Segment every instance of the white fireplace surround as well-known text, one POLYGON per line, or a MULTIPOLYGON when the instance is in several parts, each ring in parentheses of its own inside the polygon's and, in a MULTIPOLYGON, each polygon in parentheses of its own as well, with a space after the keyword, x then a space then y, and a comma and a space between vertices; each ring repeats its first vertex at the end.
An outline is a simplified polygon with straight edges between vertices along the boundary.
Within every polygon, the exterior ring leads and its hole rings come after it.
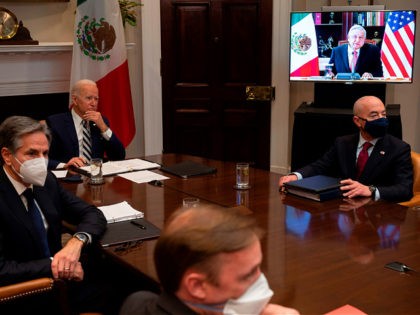
MULTIPOLYGON (((69 93, 72 53, 73 46, 71 42, 44 42, 37 45, 0 45, 0 96, 10 96, 57 93, 69 93)), ((131 43, 127 43, 127 50, 134 45, 131 43)))

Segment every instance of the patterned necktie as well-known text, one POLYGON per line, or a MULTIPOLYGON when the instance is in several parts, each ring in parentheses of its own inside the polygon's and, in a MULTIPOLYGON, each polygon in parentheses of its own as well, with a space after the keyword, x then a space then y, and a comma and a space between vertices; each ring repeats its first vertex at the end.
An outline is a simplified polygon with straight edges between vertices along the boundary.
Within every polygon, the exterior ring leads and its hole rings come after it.
POLYGON ((351 69, 352 72, 355 72, 356 65, 358 57, 358 54, 356 50, 353 51, 353 56, 352 60, 351 69))
POLYGON ((42 249, 41 247, 44 257, 51 257, 47 239, 47 234, 41 214, 39 209, 35 203, 33 194, 32 189, 28 188, 22 193, 26 198, 28 205, 28 214, 29 214, 34 226, 37 233, 40 238, 42 249))
POLYGON ((357 161, 356 168, 356 178, 359 178, 364 168, 369 156, 368 151, 368 149, 373 145, 369 142, 365 142, 363 145, 363 147, 359 154, 357 161))
POLYGON ((82 152, 82 156, 88 161, 90 161, 92 157, 92 146, 91 141, 90 130, 88 121, 84 120, 82 121, 83 129, 83 135, 82 152))

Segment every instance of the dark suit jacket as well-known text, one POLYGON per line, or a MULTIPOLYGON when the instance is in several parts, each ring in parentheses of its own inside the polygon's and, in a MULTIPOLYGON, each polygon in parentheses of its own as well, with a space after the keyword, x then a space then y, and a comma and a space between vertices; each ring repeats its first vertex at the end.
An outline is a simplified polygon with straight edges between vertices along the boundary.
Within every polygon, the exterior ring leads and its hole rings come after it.
POLYGON ((139 291, 132 294, 125 300, 121 309, 119 315, 129 315, 133 314, 152 315, 199 315, 196 312, 189 308, 182 302, 176 297, 170 294, 166 294, 164 291, 161 295, 146 291, 139 291))
MULTIPOLYGON (((20 197, 6 175, 4 169, 0 166, 0 285, 18 282, 42 276, 51 276, 51 260, 42 256, 41 246, 27 211, 20 197)), ((61 187, 54 175, 49 173, 46 180, 44 187, 34 186, 34 195, 48 223, 48 242, 52 256, 61 249, 62 219, 77 226, 77 231, 83 231, 91 234, 94 242, 104 233, 106 226, 106 219, 100 210, 93 206, 86 203, 61 187)))
MULTIPOLYGON (((71 158, 80 156, 77 136, 71 112, 67 112, 50 116, 45 120, 52 133, 52 139, 49 152, 49 160, 48 169, 55 169, 60 162, 67 163, 71 158)), ((125 149, 124 147, 114 132, 109 140, 105 140, 102 136, 100 130, 92 124, 90 124, 92 141, 92 158, 104 158, 106 153, 107 160, 121 160, 125 159, 125 149)), ((105 123, 109 126, 108 120, 103 116, 105 123)))
MULTIPOLYGON (((383 73, 380 50, 377 46, 370 44, 365 43, 360 49, 359 55, 357 61, 355 70, 358 74, 363 75, 363 73, 367 72, 371 73, 375 77, 382 77, 383 73)), ((329 63, 334 64, 333 71, 335 74, 340 73, 351 73, 348 57, 348 44, 344 45, 338 46, 333 49, 332 52, 329 63)))
MULTIPOLYGON (((413 193, 413 170, 409 145, 401 140, 391 135, 387 135, 378 140, 372 152, 358 181, 365 185, 373 185, 377 187, 380 193, 381 199, 401 202, 411 198, 413 193)), ((336 138, 335 142, 328 152, 318 160, 296 171, 302 174, 303 177, 307 177, 322 174, 345 179, 349 178, 356 179, 356 155, 359 138, 359 134, 355 134, 336 138)))

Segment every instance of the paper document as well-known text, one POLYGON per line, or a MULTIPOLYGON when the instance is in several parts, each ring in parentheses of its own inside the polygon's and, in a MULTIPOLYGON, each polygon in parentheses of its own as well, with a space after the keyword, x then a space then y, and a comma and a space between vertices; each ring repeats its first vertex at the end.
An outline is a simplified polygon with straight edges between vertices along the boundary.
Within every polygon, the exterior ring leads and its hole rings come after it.
MULTIPOLYGON (((114 161, 110 161, 103 163, 102 168, 102 172, 103 176, 111 175, 141 170, 160 168, 160 164, 155 163, 140 159, 126 159, 128 160, 114 161)), ((90 166, 84 166, 80 168, 90 174, 90 166)))
POLYGON ((66 170, 52 170, 51 172, 58 178, 65 178, 67 174, 68 171, 66 170))
POLYGON ((111 205, 98 207, 104 214, 106 219, 108 223, 120 222, 121 221, 131 220, 144 217, 144 213, 135 209, 128 203, 128 202, 124 201, 119 203, 111 205))
POLYGON ((170 178, 150 171, 145 170, 147 171, 141 171, 126 173, 118 175, 119 176, 132 181, 136 183, 144 183, 149 182, 153 180, 161 180, 168 179, 170 178))

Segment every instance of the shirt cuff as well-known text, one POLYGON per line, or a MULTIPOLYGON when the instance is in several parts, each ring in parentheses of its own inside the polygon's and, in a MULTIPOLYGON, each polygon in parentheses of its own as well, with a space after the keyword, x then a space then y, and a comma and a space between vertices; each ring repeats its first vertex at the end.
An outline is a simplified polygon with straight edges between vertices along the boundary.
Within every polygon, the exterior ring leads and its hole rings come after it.
POLYGON ((112 131, 109 127, 105 132, 101 133, 102 137, 106 140, 109 141, 112 136, 112 131))
POLYGON ((300 173, 296 172, 294 172, 290 173, 297 176, 297 180, 301 180, 303 177, 300 173))

